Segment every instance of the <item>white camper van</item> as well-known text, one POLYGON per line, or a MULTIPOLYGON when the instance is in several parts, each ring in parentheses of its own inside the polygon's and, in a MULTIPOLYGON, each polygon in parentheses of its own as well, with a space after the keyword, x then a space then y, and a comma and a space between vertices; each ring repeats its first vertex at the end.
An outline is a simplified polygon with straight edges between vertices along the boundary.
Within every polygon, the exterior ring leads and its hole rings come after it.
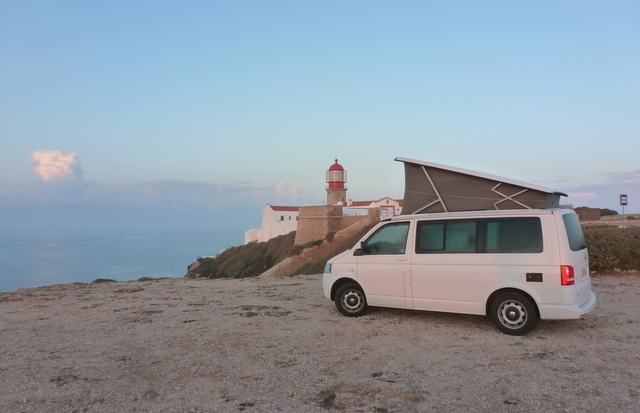
POLYGON ((374 306, 483 315, 489 315, 502 332, 513 335, 524 335, 533 329, 539 319, 576 319, 586 316, 595 306, 596 298, 591 289, 587 250, 578 217, 573 211, 561 209, 539 209, 535 210, 506 210, 461 212, 398 216, 384 220, 365 235, 357 245, 328 261, 323 277, 324 295, 335 302, 337 309, 345 316, 359 316, 365 313, 368 306, 374 306))

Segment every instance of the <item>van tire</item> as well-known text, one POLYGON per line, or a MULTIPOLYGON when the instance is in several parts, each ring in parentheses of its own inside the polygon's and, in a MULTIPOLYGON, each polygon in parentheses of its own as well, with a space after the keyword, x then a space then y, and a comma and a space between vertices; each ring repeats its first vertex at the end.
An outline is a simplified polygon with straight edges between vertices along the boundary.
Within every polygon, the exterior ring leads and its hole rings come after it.
POLYGON ((532 301, 526 295, 516 292, 506 292, 499 295, 493 300, 490 310, 490 316, 500 331, 506 334, 517 336, 525 335, 535 327, 538 319, 536 308, 532 301))
POLYGON ((358 284, 350 282, 343 285, 337 290, 335 298, 335 305, 339 312, 343 315, 351 317, 357 317, 365 314, 368 308, 365 295, 361 288, 358 284))

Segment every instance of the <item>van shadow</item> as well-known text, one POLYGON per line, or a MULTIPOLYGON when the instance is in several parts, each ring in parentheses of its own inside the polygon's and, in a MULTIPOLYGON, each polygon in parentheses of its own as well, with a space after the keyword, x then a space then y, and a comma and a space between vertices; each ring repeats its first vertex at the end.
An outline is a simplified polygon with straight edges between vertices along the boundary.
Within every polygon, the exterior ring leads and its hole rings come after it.
MULTIPOLYGON (((485 332, 510 337, 515 337, 500 332, 489 317, 490 316, 449 313, 417 310, 370 307, 366 317, 370 323, 379 324, 379 328, 392 324, 397 325, 409 324, 415 328, 417 322, 421 323, 420 329, 427 327, 437 330, 456 329, 462 334, 472 332, 476 334, 485 332)), ((598 322, 593 317, 584 319, 566 320, 538 320, 537 324, 533 330, 523 337, 545 339, 549 336, 563 337, 584 334, 592 334, 594 329, 598 329, 598 322)))
POLYGON ((385 323, 393 323, 395 324, 407 322, 415 323, 417 321, 427 324, 435 328, 450 327, 460 328, 462 332, 471 329, 489 330, 495 332, 495 328, 489 317, 478 315, 461 314, 451 313, 416 310, 375 307, 370 307, 367 316, 373 320, 385 323))

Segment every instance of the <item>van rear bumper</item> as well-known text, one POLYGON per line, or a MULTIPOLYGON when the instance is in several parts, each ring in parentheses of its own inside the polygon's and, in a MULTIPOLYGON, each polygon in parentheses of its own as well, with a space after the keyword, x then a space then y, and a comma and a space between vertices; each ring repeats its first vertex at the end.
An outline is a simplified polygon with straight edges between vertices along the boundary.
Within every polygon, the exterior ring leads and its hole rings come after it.
POLYGON ((592 311, 596 304, 597 299, 595 295, 592 291, 588 300, 584 304, 580 305, 539 305, 540 319, 552 320, 575 319, 583 317, 592 311))

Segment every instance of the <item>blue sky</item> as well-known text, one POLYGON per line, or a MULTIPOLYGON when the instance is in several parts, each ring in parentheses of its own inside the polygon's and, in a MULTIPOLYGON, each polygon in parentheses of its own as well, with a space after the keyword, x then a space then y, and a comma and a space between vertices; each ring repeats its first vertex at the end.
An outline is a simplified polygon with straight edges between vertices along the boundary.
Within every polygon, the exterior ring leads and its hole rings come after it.
POLYGON ((531 3, 504 1, 138 1, 0 1, 0 205, 13 216, 6 223, 73 221, 87 223, 117 219, 123 224, 162 221, 177 225, 207 221, 250 228, 259 225, 263 205, 316 205, 325 200, 325 171, 337 156, 348 173, 348 197, 358 200, 404 195, 403 165, 393 160, 400 156, 475 170, 560 189, 573 195, 563 202, 620 210, 618 195, 625 192, 630 197, 625 212, 640 212, 640 3, 633 1, 546 1, 531 3), (75 154, 72 169, 54 169, 60 178, 46 179, 37 171, 36 151, 59 151, 62 157, 75 154), (232 218, 219 218, 234 208, 232 218))

